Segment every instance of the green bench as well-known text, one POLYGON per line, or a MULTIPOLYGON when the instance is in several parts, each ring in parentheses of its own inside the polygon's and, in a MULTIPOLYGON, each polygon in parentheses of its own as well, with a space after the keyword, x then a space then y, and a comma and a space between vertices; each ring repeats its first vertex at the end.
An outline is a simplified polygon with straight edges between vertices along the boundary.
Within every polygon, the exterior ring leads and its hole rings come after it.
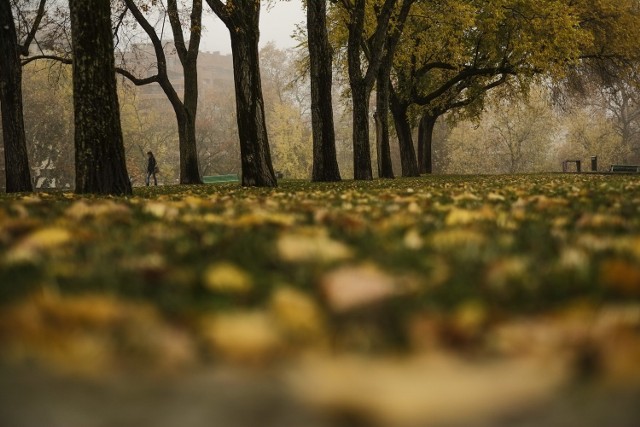
POLYGON ((203 181, 205 184, 226 183, 239 182, 239 178, 237 174, 228 174, 224 175, 204 176, 203 177, 203 181))
POLYGON ((632 173, 640 173, 640 166, 632 165, 611 165, 609 171, 611 172, 632 173))

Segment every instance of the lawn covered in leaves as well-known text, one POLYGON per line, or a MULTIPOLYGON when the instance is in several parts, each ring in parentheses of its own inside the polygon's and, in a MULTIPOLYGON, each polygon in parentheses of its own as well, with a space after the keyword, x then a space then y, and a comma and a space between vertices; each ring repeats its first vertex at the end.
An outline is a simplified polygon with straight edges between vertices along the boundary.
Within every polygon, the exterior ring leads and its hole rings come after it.
MULTIPOLYGON (((366 182, 316 183, 284 180, 276 189, 241 188, 238 184, 136 188, 133 197, 86 197, 60 192, 0 196, 0 348, 3 366, 34 366, 89 378, 144 372, 165 375, 229 366, 271 371, 297 401, 362 425, 475 425, 548 398, 586 381, 600 390, 615 390, 636 398, 640 376, 640 177, 631 175, 559 174, 504 176, 439 176, 366 182)), ((623 418, 616 425, 640 425, 640 415, 633 404, 614 411, 623 418)), ((229 419, 225 426, 244 425, 229 419)))

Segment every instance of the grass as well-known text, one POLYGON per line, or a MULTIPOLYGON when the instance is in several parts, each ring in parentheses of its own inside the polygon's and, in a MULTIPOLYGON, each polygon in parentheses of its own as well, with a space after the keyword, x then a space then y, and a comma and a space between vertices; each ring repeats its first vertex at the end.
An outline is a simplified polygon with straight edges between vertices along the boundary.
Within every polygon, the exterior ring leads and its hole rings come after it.
MULTIPOLYGON (((135 371, 183 372, 182 380, 168 380, 167 391, 186 399, 193 366, 290 366, 303 381, 294 383, 286 370, 273 374, 288 391, 349 419, 373 420, 383 425, 400 425, 408 419, 421 422, 433 416, 424 404, 443 397, 437 379, 472 392, 451 394, 436 414, 448 425, 461 425, 460 414, 475 414, 477 396, 494 396, 483 406, 501 414, 521 398, 533 405, 556 395, 558 387, 571 392, 584 377, 622 385, 622 396, 636 396, 640 375, 640 178, 630 175, 552 174, 501 176, 439 176, 366 182, 316 183, 284 180, 276 189, 243 188, 235 184, 135 188, 134 197, 86 197, 60 192, 0 196, 0 373, 0 390, 3 376, 19 389, 15 401, 39 396, 30 385, 32 364, 92 377, 135 371), (398 413, 395 397, 416 386, 421 397, 398 413), (444 354, 449 363, 432 362, 423 358, 444 354), (343 354, 372 357, 357 364, 343 354), (305 365, 309 353, 318 355, 320 361, 305 365), (406 364, 384 358, 401 354, 406 364), (374 394, 361 391, 382 384, 374 394), (522 357, 537 363, 520 365, 522 357)), ((593 402, 605 402, 602 416, 620 415, 633 426, 638 418, 632 404, 617 410, 608 389, 597 388, 593 402)), ((248 383, 250 399, 238 398, 237 405, 261 405, 262 394, 251 391, 266 379, 248 383)), ((163 406, 151 398, 144 416, 164 417, 163 406)), ((18 407, 7 406, 15 420, 38 419, 18 407)), ((559 402, 559 419, 573 409, 571 398, 559 402)), ((244 425, 240 413, 232 415, 226 426, 244 425)), ((75 394, 74 382, 55 385, 75 394)), ((226 387, 228 377, 220 386, 215 380, 207 390, 226 387)), ((73 414, 73 400, 62 400, 73 414)), ((592 419, 590 411, 577 420, 592 419)))
POLYGON ((255 278, 257 292, 241 304, 260 304, 273 286, 282 282, 310 290, 320 275, 340 263, 310 260, 292 263, 280 260, 276 249, 278 237, 310 228, 320 229, 355 252, 349 263, 370 262, 394 276, 409 275, 423 291, 421 298, 445 307, 473 297, 513 310, 542 309, 577 298, 625 298, 603 268, 610 261, 618 262, 633 273, 639 268, 637 247, 640 237, 640 181, 634 176, 618 177, 590 175, 529 175, 521 176, 436 177, 327 184, 285 180, 277 189, 245 189, 235 185, 141 188, 130 198, 84 198, 64 193, 41 193, 31 196, 3 196, 0 207, 1 231, 0 250, 7 255, 24 243, 24 239, 40 229, 54 228, 66 230, 73 236, 62 243, 35 242, 20 262, 4 262, 0 268, 1 300, 4 305, 34 288, 53 285, 62 292, 100 291, 150 301, 164 309, 181 311, 198 305, 217 305, 216 295, 205 292, 202 281, 204 269, 213 262, 229 261, 255 278), (432 278, 435 271, 446 270, 444 277, 432 278), (574 254, 577 260, 564 262, 562 257, 574 254))

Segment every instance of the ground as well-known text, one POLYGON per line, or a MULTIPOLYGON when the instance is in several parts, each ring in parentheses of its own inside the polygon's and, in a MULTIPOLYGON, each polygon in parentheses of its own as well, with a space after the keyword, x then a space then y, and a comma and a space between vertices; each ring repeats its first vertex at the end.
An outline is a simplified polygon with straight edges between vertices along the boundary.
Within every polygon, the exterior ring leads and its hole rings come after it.
POLYGON ((640 395, 640 191, 638 175, 553 174, 505 176, 452 176, 324 184, 285 180, 275 189, 243 189, 236 184, 138 188, 132 197, 83 197, 68 193, 44 193, 0 197, 0 393, 0 424, 12 426, 124 425, 239 426, 530 426, 640 426, 640 411, 634 403, 640 395))

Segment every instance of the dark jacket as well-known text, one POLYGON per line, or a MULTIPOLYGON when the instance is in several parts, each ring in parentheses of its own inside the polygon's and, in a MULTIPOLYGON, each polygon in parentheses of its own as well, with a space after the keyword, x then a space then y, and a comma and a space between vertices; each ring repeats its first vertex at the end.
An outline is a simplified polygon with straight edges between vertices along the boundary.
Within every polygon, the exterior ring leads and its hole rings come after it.
POLYGON ((157 165, 155 157, 152 154, 148 159, 148 164, 147 169, 148 173, 154 173, 157 165))

